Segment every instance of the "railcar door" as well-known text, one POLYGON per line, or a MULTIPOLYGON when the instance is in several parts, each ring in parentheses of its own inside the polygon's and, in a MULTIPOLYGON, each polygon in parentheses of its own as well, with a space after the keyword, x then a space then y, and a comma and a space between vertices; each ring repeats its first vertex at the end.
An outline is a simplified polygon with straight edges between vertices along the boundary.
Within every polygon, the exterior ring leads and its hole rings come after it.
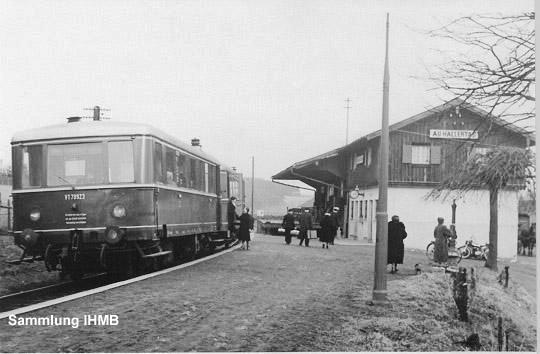
POLYGON ((227 213, 227 208, 230 196, 229 197, 228 180, 228 175, 226 171, 221 170, 219 178, 219 184, 220 206, 221 204, 220 212, 221 220, 220 231, 224 231, 228 230, 227 213))

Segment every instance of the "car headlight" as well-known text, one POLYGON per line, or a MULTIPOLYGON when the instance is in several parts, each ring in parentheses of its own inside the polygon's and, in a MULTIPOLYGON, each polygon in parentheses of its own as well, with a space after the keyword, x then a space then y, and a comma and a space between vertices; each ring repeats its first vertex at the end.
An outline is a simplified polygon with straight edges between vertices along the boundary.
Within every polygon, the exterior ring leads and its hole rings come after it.
POLYGON ((31 220, 35 222, 39 220, 41 215, 39 209, 34 209, 30 212, 29 216, 31 220))
POLYGON ((121 218, 125 216, 126 214, 126 210, 124 206, 120 205, 116 205, 113 209, 113 216, 117 218, 121 218))
POLYGON ((117 244, 122 238, 123 234, 119 228, 115 227, 108 227, 106 231, 105 236, 106 242, 110 244, 117 244))

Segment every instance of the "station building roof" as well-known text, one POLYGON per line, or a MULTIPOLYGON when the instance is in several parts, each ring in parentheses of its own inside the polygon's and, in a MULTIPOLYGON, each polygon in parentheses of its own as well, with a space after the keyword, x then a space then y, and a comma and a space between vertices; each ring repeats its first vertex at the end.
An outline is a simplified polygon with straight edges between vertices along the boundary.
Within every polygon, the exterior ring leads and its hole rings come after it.
MULTIPOLYGON (((319 184, 325 184, 337 186, 334 178, 340 176, 327 170, 322 162, 329 159, 337 159, 339 155, 346 151, 350 151, 365 144, 381 135, 381 130, 378 130, 353 141, 346 145, 308 159, 297 162, 271 177, 274 180, 300 180, 308 184, 305 177, 316 179, 319 184), (303 177, 299 179, 299 174, 303 177)), ((516 133, 529 137, 530 145, 535 146, 535 139, 533 134, 526 130, 518 126, 500 118, 491 115, 486 111, 460 99, 456 98, 443 104, 398 122, 389 126, 389 132, 396 131, 404 127, 428 117, 435 113, 439 113, 454 107, 459 106, 463 109, 467 109, 485 119, 490 119, 497 124, 516 133)))
POLYGON ((17 132, 14 135, 11 142, 12 145, 23 143, 69 139, 74 139, 121 136, 146 136, 158 138, 191 154, 214 163, 219 164, 218 160, 210 155, 202 151, 200 147, 192 146, 167 133, 148 124, 101 120, 97 121, 89 120, 47 126, 35 128, 17 132))

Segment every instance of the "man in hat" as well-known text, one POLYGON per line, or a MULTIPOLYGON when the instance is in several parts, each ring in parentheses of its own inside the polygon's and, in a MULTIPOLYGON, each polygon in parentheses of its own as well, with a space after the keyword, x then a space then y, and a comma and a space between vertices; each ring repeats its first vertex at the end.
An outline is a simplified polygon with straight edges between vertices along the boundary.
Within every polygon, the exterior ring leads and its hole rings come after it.
POLYGON ((291 242, 291 232, 295 227, 295 222, 292 210, 288 210, 287 214, 285 215, 283 219, 282 226, 285 230, 285 241, 288 246, 291 242))
POLYGON ((235 203, 237 198, 233 196, 232 196, 228 204, 227 209, 228 228, 230 232, 230 237, 233 237, 236 233, 235 227, 234 226, 234 222, 238 219, 238 215, 236 213, 236 205, 235 203))
POLYGON ((334 207, 333 207, 331 216, 333 219, 333 223, 334 227, 329 243, 332 245, 334 245, 334 240, 337 234, 337 231, 340 226, 339 220, 339 216, 338 214, 340 209, 336 206, 334 207))
POLYGON ((312 220, 311 216, 310 211, 309 209, 304 209, 304 211, 300 216, 299 220, 300 234, 299 233, 300 241, 299 245, 300 247, 305 240, 305 246, 309 248, 309 237, 308 232, 312 227, 312 220))
POLYGON ((438 216, 437 220, 438 224, 434 230, 435 245, 434 248, 434 262, 441 264, 446 264, 448 260, 448 238, 452 236, 451 231, 444 224, 444 218, 438 216))

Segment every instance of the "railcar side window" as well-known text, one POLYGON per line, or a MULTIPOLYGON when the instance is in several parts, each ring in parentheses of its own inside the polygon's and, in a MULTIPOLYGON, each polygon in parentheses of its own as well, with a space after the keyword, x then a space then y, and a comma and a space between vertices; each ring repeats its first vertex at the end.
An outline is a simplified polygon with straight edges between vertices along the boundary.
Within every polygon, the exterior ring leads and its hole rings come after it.
POLYGON ((42 165, 42 145, 36 145, 34 146, 24 147, 23 151, 22 172, 21 170, 22 184, 21 182, 23 188, 36 187, 41 186, 41 179, 43 166, 42 165))
POLYGON ((134 182, 134 172, 133 149, 133 145, 132 141, 116 141, 108 143, 108 163, 109 183, 119 183, 134 182))
POLYGON ((47 186, 96 184, 105 183, 106 172, 105 174, 104 147, 102 143, 80 143, 74 144, 49 145, 47 155, 47 186))
POLYGON ((181 154, 177 151, 177 168, 178 172, 177 177, 177 186, 182 187, 187 187, 187 175, 188 177, 187 169, 186 156, 181 154))
POLYGON ((197 160, 197 173, 196 178, 197 176, 197 182, 196 189, 200 191, 206 191, 205 188, 205 166, 204 168, 205 163, 203 161, 197 160))
POLYGON ((208 192, 213 194, 216 193, 216 167, 212 165, 208 165, 208 192))
POLYGON ((240 198, 239 193, 239 183, 233 175, 230 175, 229 187, 230 191, 230 195, 235 197, 240 198))
POLYGON ((163 182, 162 153, 162 146, 160 143, 156 142, 154 144, 154 181, 162 183, 163 182))
POLYGON ((189 187, 192 188, 196 188, 197 174, 197 161, 193 159, 190 159, 190 176, 189 187))
POLYGON ((172 148, 166 147, 165 146, 166 154, 165 164, 166 172, 166 180, 167 184, 172 185, 176 183, 176 170, 177 170, 175 158, 176 152, 172 148))
POLYGON ((227 172, 225 171, 220 171, 220 190, 221 198, 227 198, 229 197, 228 188, 228 179, 227 172))

